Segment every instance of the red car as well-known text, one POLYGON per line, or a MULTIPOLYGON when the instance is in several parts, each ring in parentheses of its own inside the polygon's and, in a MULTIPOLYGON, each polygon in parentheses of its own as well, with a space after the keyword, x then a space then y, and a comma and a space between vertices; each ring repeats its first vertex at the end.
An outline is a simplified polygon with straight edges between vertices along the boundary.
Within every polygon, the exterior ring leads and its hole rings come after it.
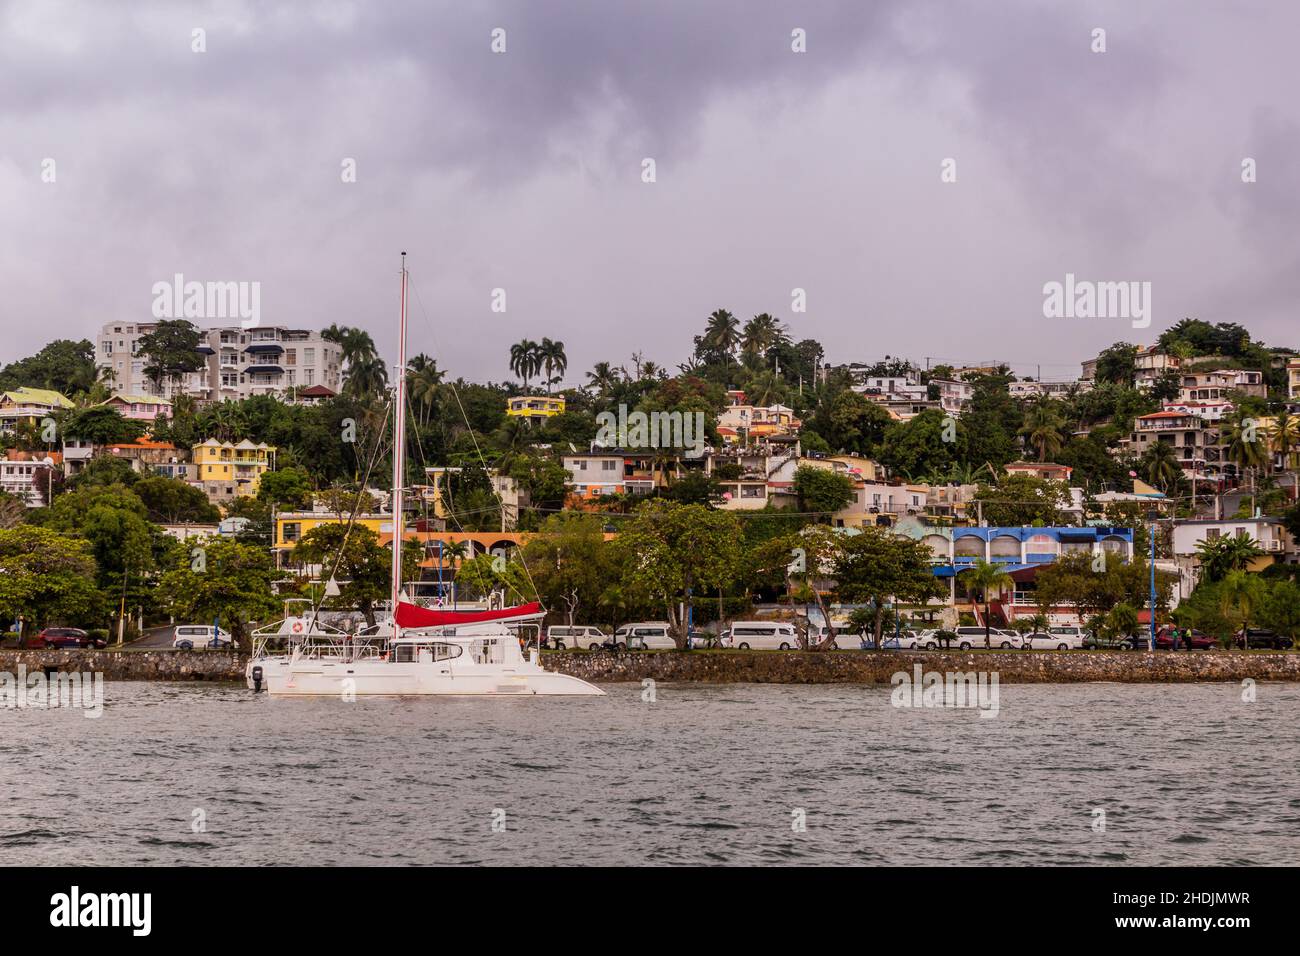
POLYGON ((85 631, 77 628, 59 627, 49 627, 36 634, 25 639, 23 643, 24 648, 31 649, 103 648, 107 643, 102 639, 90 637, 85 631))
MULTIPOLYGON (((1212 649, 1218 646, 1218 642, 1213 636, 1194 630, 1191 633, 1191 643, 1194 650, 1212 649)), ((1162 627, 1157 631, 1155 647, 1159 650, 1172 650, 1174 645, 1171 627, 1162 627)), ((1178 639, 1178 650, 1187 650, 1187 632, 1180 627, 1178 639)))

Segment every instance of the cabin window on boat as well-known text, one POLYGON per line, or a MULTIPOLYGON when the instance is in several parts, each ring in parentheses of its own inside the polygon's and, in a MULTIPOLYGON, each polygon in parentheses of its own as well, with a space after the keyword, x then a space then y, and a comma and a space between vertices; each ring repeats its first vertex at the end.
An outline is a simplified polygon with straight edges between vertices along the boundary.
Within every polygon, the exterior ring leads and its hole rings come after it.
POLYGON ((420 651, 427 651, 433 661, 447 660, 460 656, 463 651, 462 646, 442 643, 432 643, 428 644, 399 644, 394 647, 393 661, 401 663, 408 663, 415 662, 420 659, 420 651))

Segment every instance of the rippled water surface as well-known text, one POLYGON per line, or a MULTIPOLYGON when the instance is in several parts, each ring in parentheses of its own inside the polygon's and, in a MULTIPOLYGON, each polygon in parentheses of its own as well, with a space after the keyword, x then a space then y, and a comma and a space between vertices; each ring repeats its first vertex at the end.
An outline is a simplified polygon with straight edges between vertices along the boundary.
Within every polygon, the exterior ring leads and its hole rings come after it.
POLYGON ((273 700, 232 685, 109 684, 103 717, 88 720, 78 711, 0 711, 0 862, 137 864, 582 864, 1084 864, 1291 864, 1300 859, 1300 687, 1263 683, 1254 703, 1243 703, 1238 685, 1003 685, 998 718, 981 720, 975 712, 892 708, 887 687, 659 684, 655 703, 643 702, 640 685, 610 685, 602 699, 273 700), (792 831, 796 809, 806 814, 806 832, 792 831), (1105 809, 1105 832, 1094 830, 1094 809, 1105 809), (206 816, 206 831, 192 832, 196 809, 206 816))

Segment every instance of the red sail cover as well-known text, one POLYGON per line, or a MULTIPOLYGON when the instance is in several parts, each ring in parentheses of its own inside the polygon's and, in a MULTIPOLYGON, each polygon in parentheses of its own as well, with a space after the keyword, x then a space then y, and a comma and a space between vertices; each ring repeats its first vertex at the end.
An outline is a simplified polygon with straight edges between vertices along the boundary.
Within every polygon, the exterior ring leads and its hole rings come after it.
POLYGON ((539 601, 499 610, 477 611, 462 611, 426 608, 405 602, 399 602, 395 617, 399 628, 421 628, 478 623, 538 615, 543 613, 539 601))

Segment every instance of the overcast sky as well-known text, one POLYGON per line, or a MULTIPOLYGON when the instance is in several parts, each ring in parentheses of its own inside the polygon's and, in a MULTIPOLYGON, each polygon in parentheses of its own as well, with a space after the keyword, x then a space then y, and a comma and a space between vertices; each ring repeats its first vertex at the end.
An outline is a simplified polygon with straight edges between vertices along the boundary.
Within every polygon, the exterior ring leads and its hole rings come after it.
POLYGON ((1041 364, 1044 378, 1076 377, 1079 360, 1118 339, 1146 342, 1185 315, 1244 324, 1271 344, 1299 345, 1300 65, 1300 5, 1293 2, 1030 2, 758 2, 746 0, 459 2, 0 2, 0 363, 34 352, 53 337, 92 338, 105 320, 148 320, 157 280, 260 281, 263 324, 365 326, 391 360, 396 340, 398 252, 408 250, 413 283, 411 350, 431 352, 455 375, 504 380, 509 342, 546 336, 566 342, 573 384, 598 359, 624 363, 635 349, 670 367, 685 358, 709 311, 725 306, 743 318, 768 310, 824 344, 833 362, 884 356, 1041 364), (1043 284, 1066 277, 1152 282, 1153 324, 1142 331, 1123 318, 1044 319, 1043 284), (806 289, 807 312, 792 313, 792 289, 806 289), (1242 160, 1255 159, 1258 182, 1242 183, 1242 160), (491 311, 493 289, 506 289, 506 313, 491 311), (791 51, 794 29, 806 30, 806 53, 791 51), (956 182, 940 181, 946 158, 956 159, 956 182), (493 29, 505 29, 505 53, 492 52, 493 29), (356 160, 356 182, 342 182, 344 160, 356 160), (643 182, 643 159, 654 158, 656 182, 643 182), (1093 53, 1094 29, 1105 29, 1105 53, 1093 53), (205 30, 206 52, 194 53, 194 29, 205 30), (55 182, 43 182, 44 160, 54 159, 55 182))

